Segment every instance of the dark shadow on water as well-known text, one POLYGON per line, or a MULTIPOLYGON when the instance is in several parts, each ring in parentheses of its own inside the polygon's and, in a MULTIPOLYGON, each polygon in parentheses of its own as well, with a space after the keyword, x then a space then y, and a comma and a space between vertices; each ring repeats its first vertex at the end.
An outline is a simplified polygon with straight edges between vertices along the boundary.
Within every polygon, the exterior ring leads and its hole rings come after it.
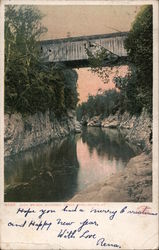
POLYGON ((5 183, 6 187, 5 192, 5 201, 23 201, 27 202, 32 201, 32 202, 55 201, 63 201, 70 198, 75 193, 77 186, 77 176, 79 168, 79 164, 77 158, 76 147, 76 143, 73 135, 65 139, 40 146, 26 152, 18 154, 14 156, 8 158, 5 162, 5 183))

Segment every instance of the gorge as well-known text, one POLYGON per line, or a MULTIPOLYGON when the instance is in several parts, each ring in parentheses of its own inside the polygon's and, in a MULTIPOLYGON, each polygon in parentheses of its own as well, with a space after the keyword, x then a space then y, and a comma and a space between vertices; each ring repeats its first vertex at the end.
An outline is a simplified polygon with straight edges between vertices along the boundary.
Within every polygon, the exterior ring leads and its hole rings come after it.
MULTIPOLYGON (((137 15, 130 30, 126 35, 121 44, 117 39, 97 44, 100 40, 101 35, 97 41, 92 40, 83 46, 82 53, 86 53, 87 61, 91 71, 99 76, 106 85, 114 66, 117 66, 113 80, 115 89, 103 91, 99 89, 95 96, 89 95, 87 102, 79 102, 77 78, 77 73, 73 67, 65 64, 65 58, 62 51, 66 54, 71 47, 70 54, 75 56, 79 53, 81 44, 74 46, 57 46, 56 52, 62 56, 60 61, 54 61, 56 54, 50 60, 44 61, 40 54, 45 48, 39 46, 39 37, 48 30, 40 23, 42 16, 39 10, 31 7, 20 6, 19 8, 12 7, 6 7, 5 44, 5 113, 4 117, 5 123, 4 145, 5 159, 4 157, 5 188, 4 193, 5 201, 42 202, 83 201, 117 202, 128 201, 152 201, 152 91, 152 6, 145 6, 137 15), (123 77, 118 74, 121 65, 127 65, 127 71, 123 77), (119 54, 114 54, 117 48, 121 53, 122 47, 126 53, 126 59, 119 54), (26 19, 26 14, 33 18, 26 19), (106 62, 111 67, 104 67, 106 62), (141 36, 139 40, 138 30, 141 36), (114 49, 109 51, 110 47, 114 49)), ((52 53, 54 38, 47 49, 47 53, 52 53)), ((71 43, 74 39, 65 39, 71 43)), ((81 67, 85 67, 80 64, 75 64, 81 67)), ((92 37, 86 36, 89 40, 92 37)), ((57 41, 61 43, 61 38, 57 41)), ((87 82, 85 78, 86 87, 87 82)))

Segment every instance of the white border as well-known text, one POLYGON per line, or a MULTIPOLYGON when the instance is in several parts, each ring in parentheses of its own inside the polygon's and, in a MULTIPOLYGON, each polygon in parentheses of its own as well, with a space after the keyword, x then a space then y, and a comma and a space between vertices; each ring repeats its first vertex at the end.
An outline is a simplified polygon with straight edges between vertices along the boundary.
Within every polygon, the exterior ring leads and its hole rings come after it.
MULTIPOLYGON (((4 150, 4 144, 3 140, 4 130, 4 83, 4 38, 3 40, 4 34, 4 6, 8 4, 33 5, 94 5, 136 5, 153 4, 153 65, 153 124, 153 201, 148 203, 147 202, 139 203, 134 203, 128 202, 125 204, 129 204, 133 207, 146 204, 147 205, 157 209, 158 211, 158 165, 159 161, 158 154, 158 141, 159 135, 158 131, 159 123, 158 125, 159 117, 159 105, 158 96, 159 92, 158 81, 159 80, 158 73, 159 68, 158 67, 158 54, 159 56, 158 49, 158 0, 148 1, 144 1, 140 0, 136 1, 104 1, 62 1, 64 0, 59 1, 45 0, 46 1, 38 0, 33 1, 29 0, 27 2, 23 0, 17 1, 19 0, 3 0, 0 4, 0 28, 1 32, 0 43, 0 78, 1 82, 0 87, 0 115, 1 119, 0 126, 0 153, 1 173, 0 177, 1 197, 1 207, 4 211, 4 203, 3 199, 4 187, 4 164, 3 160, 4 150)), ((89 202, 91 203, 77 203, 83 206, 89 206, 93 204, 97 204, 102 205, 108 204, 110 206, 115 206, 113 205, 120 206, 126 203, 121 202, 115 203, 117 202, 109 203, 95 203, 89 202)), ((61 206, 65 203, 59 203, 49 202, 48 205, 55 206, 61 206)), ((40 202, 36 203, 32 202, 31 204, 40 204, 42 205, 46 203, 40 202)), ((75 203, 71 203, 72 206, 75 203)))

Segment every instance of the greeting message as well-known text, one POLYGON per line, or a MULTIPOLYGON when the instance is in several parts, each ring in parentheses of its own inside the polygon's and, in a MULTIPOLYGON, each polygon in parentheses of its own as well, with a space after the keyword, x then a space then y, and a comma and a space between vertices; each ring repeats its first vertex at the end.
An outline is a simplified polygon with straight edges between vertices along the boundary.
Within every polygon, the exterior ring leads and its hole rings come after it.
POLYGON ((86 208, 81 205, 78 204, 74 205, 65 205, 61 208, 53 209, 49 209, 44 207, 39 209, 30 207, 18 207, 15 212, 16 217, 14 217, 14 220, 9 220, 7 225, 11 230, 15 230, 15 228, 19 228, 21 230, 27 229, 34 231, 44 231, 49 233, 52 232, 54 238, 68 240, 70 241, 75 239, 88 241, 88 240, 93 242, 94 246, 101 248, 122 248, 120 242, 110 242, 107 238, 107 232, 99 233, 98 228, 102 227, 103 223, 110 223, 115 220, 117 220, 121 217, 123 218, 126 216, 150 216, 152 217, 157 216, 157 212, 153 212, 150 207, 146 206, 140 206, 135 210, 131 210, 128 206, 124 206, 120 209, 109 209, 97 206, 98 207, 94 207, 86 208), (78 220, 76 219, 78 216, 78 220), (19 220, 21 221, 19 224, 19 220))

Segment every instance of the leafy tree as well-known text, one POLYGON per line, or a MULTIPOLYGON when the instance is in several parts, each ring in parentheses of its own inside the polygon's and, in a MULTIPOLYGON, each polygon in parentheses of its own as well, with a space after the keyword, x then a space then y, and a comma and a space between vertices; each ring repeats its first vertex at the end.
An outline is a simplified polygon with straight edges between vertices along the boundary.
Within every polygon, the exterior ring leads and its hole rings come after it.
POLYGON ((72 108, 70 109, 75 109, 78 101, 79 100, 78 96, 77 87, 77 82, 78 76, 76 71, 71 69, 65 69, 63 72, 65 80, 65 88, 64 92, 65 98, 65 104, 66 106, 72 108))
POLYGON ((5 13, 5 92, 6 110, 12 110, 17 109, 17 111, 21 111, 23 108, 23 106, 28 106, 28 100, 25 95, 29 95, 32 84, 34 89, 35 81, 41 80, 41 74, 39 75, 36 69, 39 58, 39 52, 37 44, 37 40, 39 39, 41 34, 47 30, 41 25, 40 21, 42 16, 38 10, 30 6, 23 6, 7 5, 5 13))
POLYGON ((20 7, 13 5, 7 5, 5 13, 5 60, 6 72, 10 62, 15 63, 18 61, 24 64, 26 71, 32 63, 38 60, 39 56, 39 50, 37 42, 42 34, 48 30, 42 26, 40 22, 42 18, 41 13, 37 9, 30 6, 20 6, 20 7))
POLYGON ((27 113, 32 114, 39 111, 44 112, 48 109, 52 110, 57 116, 61 115, 69 109, 75 108, 78 100, 76 83, 77 79, 76 73, 72 70, 68 70, 62 65, 47 65, 40 59, 40 50, 38 41, 40 37, 47 30, 41 24, 42 15, 37 9, 30 6, 12 6, 10 5, 6 7, 5 16, 5 111, 11 113, 16 111, 23 114, 27 113))
POLYGON ((116 65, 116 75, 118 75, 121 62, 122 62, 121 57, 113 53, 107 49, 99 45, 89 43, 89 44, 85 49, 86 53, 88 57, 88 60, 91 72, 98 75, 98 77, 100 77, 104 83, 108 83, 109 81, 109 76, 112 71, 113 65, 116 65), (92 49, 93 46, 93 51, 92 49))
POLYGON ((139 101, 142 105, 144 107, 151 112, 152 108, 152 88, 153 76, 152 72, 153 64, 153 50, 152 52, 153 44, 153 36, 152 32, 153 28, 152 21, 152 5, 148 5, 143 7, 137 16, 134 22, 127 38, 125 41, 125 46, 127 50, 128 56, 130 62, 134 67, 135 65, 136 83, 136 90, 137 94, 136 96, 136 100, 139 101))
MULTIPOLYGON (((141 112, 143 108, 146 108, 151 115, 152 111, 152 85, 153 81, 152 72, 153 64, 152 48, 153 44, 152 37, 152 5, 148 5, 141 8, 141 10, 138 14, 125 41, 125 47, 127 51, 128 55, 128 60, 124 63, 129 65, 129 71, 125 77, 119 77, 119 65, 116 70, 114 81, 118 89, 120 89, 120 96, 119 109, 122 113, 126 110, 133 114, 141 112)), ((93 54, 89 48, 86 50, 88 55, 92 73, 97 73, 97 75, 103 80, 104 84, 108 82, 108 78, 112 68, 103 68, 103 63, 110 58, 112 62, 117 63, 119 58, 116 57, 108 51, 104 49, 98 50, 93 54)))

